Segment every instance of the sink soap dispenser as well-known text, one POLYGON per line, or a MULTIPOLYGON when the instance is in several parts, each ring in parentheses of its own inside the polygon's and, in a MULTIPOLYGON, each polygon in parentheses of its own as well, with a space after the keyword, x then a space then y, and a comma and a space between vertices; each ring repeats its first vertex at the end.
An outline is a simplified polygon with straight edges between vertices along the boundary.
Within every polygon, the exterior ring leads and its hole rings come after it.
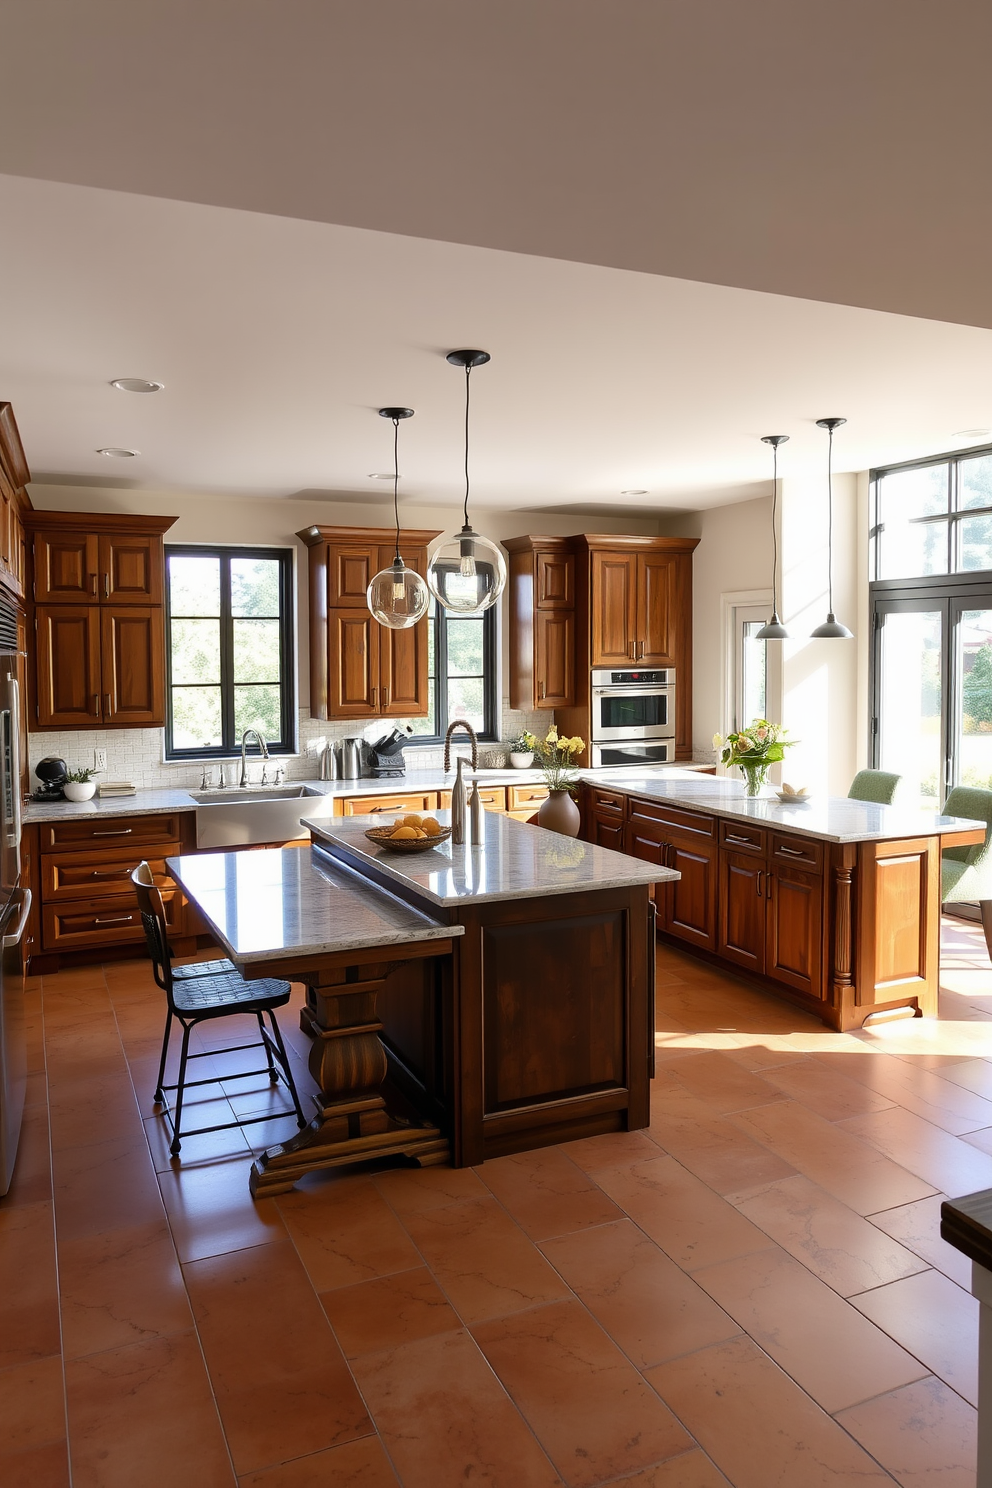
POLYGON ((451 792, 451 841, 455 844, 464 844, 467 839, 468 814, 467 791, 463 776, 465 760, 462 756, 457 759, 457 776, 451 792))
POLYGON ((469 814, 471 841, 473 845, 479 846, 483 845, 485 838, 484 808, 477 781, 474 781, 472 793, 469 802, 469 814))

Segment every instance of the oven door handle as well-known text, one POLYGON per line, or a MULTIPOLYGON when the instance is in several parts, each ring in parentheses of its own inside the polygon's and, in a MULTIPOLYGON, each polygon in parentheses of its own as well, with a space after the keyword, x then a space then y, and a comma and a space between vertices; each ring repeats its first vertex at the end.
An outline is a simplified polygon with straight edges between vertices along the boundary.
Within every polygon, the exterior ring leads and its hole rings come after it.
POLYGON ((0 938, 0 947, 5 950, 17 945, 23 936, 32 907, 32 894, 30 889, 24 888, 23 893, 23 899, 16 929, 11 933, 0 938))

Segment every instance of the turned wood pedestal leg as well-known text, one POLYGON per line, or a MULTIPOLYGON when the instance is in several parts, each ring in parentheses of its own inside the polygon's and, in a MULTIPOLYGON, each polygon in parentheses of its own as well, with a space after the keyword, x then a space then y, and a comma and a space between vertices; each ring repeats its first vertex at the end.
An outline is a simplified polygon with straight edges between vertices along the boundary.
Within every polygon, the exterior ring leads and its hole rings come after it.
POLYGON ((292 1139, 261 1154, 251 1168, 250 1191, 256 1198, 287 1191, 307 1172, 387 1156, 404 1156, 424 1167, 450 1162, 449 1142, 435 1125, 417 1125, 389 1114, 380 1089, 387 1073, 387 1058, 378 1034, 383 1026, 376 1013, 377 994, 396 962, 305 973, 309 990, 307 1004, 301 1016, 301 1026, 314 1037, 308 1065, 321 1093, 312 1097, 318 1113, 308 1127, 292 1139))

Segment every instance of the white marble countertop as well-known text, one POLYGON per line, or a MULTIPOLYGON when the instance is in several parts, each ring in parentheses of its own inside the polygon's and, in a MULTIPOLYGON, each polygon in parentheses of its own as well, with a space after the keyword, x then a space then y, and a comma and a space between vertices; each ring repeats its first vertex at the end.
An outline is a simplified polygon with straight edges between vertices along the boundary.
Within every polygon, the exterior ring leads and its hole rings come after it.
POLYGON ((745 796, 743 782, 731 778, 702 775, 664 779, 653 773, 614 771, 609 782, 597 778, 596 783, 613 787, 619 792, 732 819, 745 820, 829 842, 844 843, 934 836, 953 831, 987 827, 985 823, 917 811, 896 805, 886 806, 851 799, 812 795, 806 805, 781 804, 770 788, 756 799, 745 796))
MULTIPOLYGON (((651 884, 679 879, 678 872, 494 813, 485 814, 485 843, 456 845, 449 840, 423 853, 399 854, 368 841, 365 830, 383 825, 382 816, 319 819, 308 822, 315 844, 343 850, 431 902, 448 908, 469 901, 508 900, 651 884)), ((435 813, 443 825, 450 821, 450 812, 435 813)))
POLYGON ((291 963, 309 956, 457 936, 464 933, 462 926, 442 924, 309 847, 292 850, 269 849, 188 855, 168 860, 170 872, 197 906, 232 960, 240 966, 277 957, 291 963))

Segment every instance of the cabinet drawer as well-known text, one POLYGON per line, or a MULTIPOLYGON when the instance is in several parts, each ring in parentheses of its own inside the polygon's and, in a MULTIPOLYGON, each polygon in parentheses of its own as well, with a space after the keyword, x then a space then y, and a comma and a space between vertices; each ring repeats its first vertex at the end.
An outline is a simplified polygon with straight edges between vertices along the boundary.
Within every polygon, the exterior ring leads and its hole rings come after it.
POLYGON ((505 814, 512 819, 526 823, 530 823, 536 816, 540 803, 535 802, 531 805, 518 810, 507 811, 505 814))
POLYGON ((622 816, 624 809, 625 799, 623 795, 601 789, 597 787, 589 787, 589 801, 593 810, 605 814, 616 813, 622 816))
POLYGON ((343 816, 350 816, 396 812, 396 811, 417 812, 437 810, 437 796, 435 792, 388 795, 378 795, 345 798, 343 802, 343 816))
POLYGON ((773 833, 771 837, 771 857, 778 862, 821 873, 823 866, 823 844, 817 841, 785 834, 773 833))
POLYGON ((735 852, 744 852, 765 856, 767 849, 767 833, 761 828, 738 822, 730 822, 723 820, 720 826, 720 840, 722 845, 735 852))
POLYGON ((547 799, 549 794, 547 786, 540 784, 507 787, 507 809, 511 812, 521 810, 532 803, 535 807, 547 799))
MULTIPOLYGON (((491 787, 489 788, 480 788, 479 793, 484 809, 499 812, 506 812, 506 792, 504 787, 491 787)), ((439 795, 439 808, 443 810, 449 810, 451 805, 451 791, 441 791, 439 795)), ((468 790, 469 798, 471 797, 471 786, 468 790)))
POLYGON ((174 842, 156 845, 148 850, 123 848, 94 855, 72 852, 46 854, 41 861, 41 891, 44 904, 63 900, 84 898, 88 901, 132 891, 128 877, 142 860, 147 860, 159 888, 173 888, 174 884, 167 872, 165 859, 182 853, 180 843, 174 842))
MULTIPOLYGON (((108 897, 96 905, 80 901, 44 905, 42 912, 44 951, 58 951, 144 941, 144 932, 140 914, 133 893, 108 897)), ((181 933, 183 922, 183 902, 178 890, 166 890, 162 894, 168 926, 174 933, 181 933)))
POLYGON ((84 819, 72 819, 42 823, 39 827, 39 839, 42 852, 64 849, 95 847, 101 849, 128 846, 160 845, 164 842, 182 841, 183 835, 184 813, 123 817, 95 816, 84 819))
POLYGON ((630 803, 629 820, 641 827, 649 823, 690 836, 701 838, 713 838, 715 834, 715 819, 710 816, 635 797, 630 803))

